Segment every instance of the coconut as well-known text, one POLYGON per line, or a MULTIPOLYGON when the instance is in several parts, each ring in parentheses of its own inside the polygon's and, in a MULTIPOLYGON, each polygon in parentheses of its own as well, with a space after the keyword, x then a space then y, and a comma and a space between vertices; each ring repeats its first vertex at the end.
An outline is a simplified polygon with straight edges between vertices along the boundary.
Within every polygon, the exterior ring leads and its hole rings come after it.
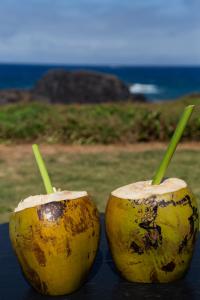
POLYGON ((65 191, 44 195, 38 195, 29 197, 19 203, 11 215, 9 228, 11 241, 24 275, 28 281, 38 292, 48 295, 59 295, 68 294, 79 288, 85 280, 95 258, 98 246, 100 225, 98 212, 96 207, 86 192, 65 191))
POLYGON ((179 279, 184 276, 190 264, 198 231, 198 212, 196 200, 193 194, 185 181, 177 178, 171 178, 164 180, 160 185, 152 185, 150 181, 142 181, 127 185, 117 189, 112 192, 109 199, 106 210, 106 230, 109 243, 113 258, 116 266, 122 275, 129 281, 146 283, 155 282, 169 282, 179 279))

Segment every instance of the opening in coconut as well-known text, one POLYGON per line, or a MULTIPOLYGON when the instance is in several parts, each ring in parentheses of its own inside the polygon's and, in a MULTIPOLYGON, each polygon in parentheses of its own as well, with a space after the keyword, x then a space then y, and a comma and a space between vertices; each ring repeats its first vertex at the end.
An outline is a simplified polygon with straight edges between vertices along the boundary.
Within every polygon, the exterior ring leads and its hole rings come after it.
POLYGON ((187 185, 185 181, 177 178, 169 178, 164 180, 161 184, 157 185, 152 185, 152 181, 150 180, 146 181, 142 181, 130 184, 119 188, 113 191, 111 194, 116 197, 123 199, 127 199, 134 200, 151 197, 151 196, 156 195, 160 195, 168 193, 172 193, 187 187, 187 185))
POLYGON ((39 195, 31 196, 19 202, 18 206, 14 209, 14 212, 17 212, 27 208, 35 207, 36 206, 46 204, 52 202, 58 202, 64 200, 75 200, 77 199, 88 195, 86 191, 59 191, 51 194, 39 195))

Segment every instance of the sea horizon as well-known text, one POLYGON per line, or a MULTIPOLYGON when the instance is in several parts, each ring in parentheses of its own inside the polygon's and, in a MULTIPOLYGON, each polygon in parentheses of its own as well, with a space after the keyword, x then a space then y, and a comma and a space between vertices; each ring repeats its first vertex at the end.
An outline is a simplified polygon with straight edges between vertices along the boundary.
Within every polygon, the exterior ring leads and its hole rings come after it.
POLYGON ((0 61, 0 65, 18 65, 45 66, 70 66, 75 67, 84 66, 91 67, 89 66, 96 67, 124 67, 128 68, 137 67, 146 68, 150 67, 167 68, 174 68, 178 67, 183 68, 200 68, 200 64, 153 64, 140 64, 112 63, 103 63, 105 64, 97 63, 98 64, 92 63, 73 63, 45 62, 10 62, 0 61))

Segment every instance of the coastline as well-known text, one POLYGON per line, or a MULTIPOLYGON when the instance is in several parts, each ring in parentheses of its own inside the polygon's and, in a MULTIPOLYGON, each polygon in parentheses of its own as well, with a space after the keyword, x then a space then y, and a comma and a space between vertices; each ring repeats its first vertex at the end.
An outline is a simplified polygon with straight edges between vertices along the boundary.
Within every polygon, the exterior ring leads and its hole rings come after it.
POLYGON ((200 93, 200 66, 174 66, 137 66, 129 65, 129 66, 117 65, 111 66, 107 65, 72 65, 58 64, 60 65, 50 64, 4 64, 0 63, 0 90, 17 89, 17 90, 26 89, 32 89, 39 79, 50 70, 55 70, 62 69, 68 71, 87 71, 97 72, 103 74, 109 74, 117 77, 129 87, 133 85, 134 89, 137 93, 145 95, 145 97, 151 101, 159 101, 164 102, 168 99, 173 100, 195 92, 200 93))

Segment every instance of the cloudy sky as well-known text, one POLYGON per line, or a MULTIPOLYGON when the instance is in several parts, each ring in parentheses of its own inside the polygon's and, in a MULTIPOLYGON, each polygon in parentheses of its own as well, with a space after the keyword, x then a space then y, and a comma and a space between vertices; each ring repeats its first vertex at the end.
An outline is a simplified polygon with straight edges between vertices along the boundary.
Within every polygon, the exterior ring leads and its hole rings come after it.
POLYGON ((200 0, 82 0, 1 0, 0 11, 0 62, 12 62, 85 64, 156 65, 181 65, 200 64, 200 0))

